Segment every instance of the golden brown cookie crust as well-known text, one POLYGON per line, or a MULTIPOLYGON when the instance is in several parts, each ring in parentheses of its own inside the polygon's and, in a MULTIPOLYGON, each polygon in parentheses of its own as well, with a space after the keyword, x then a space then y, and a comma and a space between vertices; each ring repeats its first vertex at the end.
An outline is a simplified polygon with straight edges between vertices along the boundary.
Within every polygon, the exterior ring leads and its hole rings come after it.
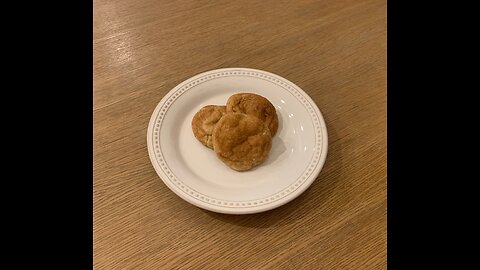
POLYGON ((260 164, 266 160, 272 146, 272 138, 270 130, 264 122, 258 118, 253 116, 241 113, 227 113, 216 123, 213 133, 214 150, 218 158, 231 168, 238 171, 243 171, 248 170, 260 164))
POLYGON ((260 119, 265 122, 270 130, 272 137, 276 134, 278 127, 278 119, 275 108, 269 100, 259 95, 251 93, 239 93, 233 95, 227 100, 226 109, 227 113, 232 113, 234 112, 243 113, 254 116, 260 119))
POLYGON ((226 112, 226 106, 208 105, 199 110, 195 115, 192 120, 192 129, 195 137, 203 144, 208 147, 213 149, 213 144, 212 133, 216 123, 217 123, 226 112))

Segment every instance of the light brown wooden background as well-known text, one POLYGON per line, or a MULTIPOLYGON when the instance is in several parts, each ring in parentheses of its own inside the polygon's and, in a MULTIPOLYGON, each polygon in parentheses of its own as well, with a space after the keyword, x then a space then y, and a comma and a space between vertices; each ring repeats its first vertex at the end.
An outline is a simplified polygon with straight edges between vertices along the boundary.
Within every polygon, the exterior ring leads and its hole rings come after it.
POLYGON ((327 0, 323 1, 301 0, 290 1, 196 0, 94 0, 94 269, 386 269, 386 0, 327 0), (200 72, 225 67, 251 67, 276 73, 296 83, 312 97, 324 115, 329 135, 329 152, 324 168, 312 186, 298 198, 285 206, 265 213, 243 216, 231 216, 204 211, 183 201, 167 188, 155 172, 149 160, 146 143, 146 131, 150 116, 160 99, 178 83, 200 72))

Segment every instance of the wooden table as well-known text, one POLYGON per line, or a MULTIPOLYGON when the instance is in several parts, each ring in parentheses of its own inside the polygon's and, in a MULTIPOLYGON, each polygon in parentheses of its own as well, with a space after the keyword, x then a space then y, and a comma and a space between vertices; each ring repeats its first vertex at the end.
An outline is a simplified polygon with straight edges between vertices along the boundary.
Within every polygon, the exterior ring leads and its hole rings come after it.
POLYGON ((94 269, 386 269, 386 1, 378 0, 357 1, 353 0, 240 1, 154 0, 94 0, 94 269), (324 115, 329 135, 329 151, 325 166, 316 180, 306 192, 288 204, 266 213, 238 216, 219 214, 200 209, 182 200, 169 190, 154 171, 148 156, 146 141, 146 131, 150 116, 160 99, 179 82, 201 72, 224 67, 251 67, 276 73, 296 83, 312 97, 324 115))

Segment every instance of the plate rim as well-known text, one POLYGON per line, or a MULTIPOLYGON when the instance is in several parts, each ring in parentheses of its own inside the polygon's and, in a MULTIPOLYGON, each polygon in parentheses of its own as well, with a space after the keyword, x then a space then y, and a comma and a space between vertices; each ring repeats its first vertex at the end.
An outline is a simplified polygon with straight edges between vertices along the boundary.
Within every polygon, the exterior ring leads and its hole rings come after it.
MULTIPOLYGON (((200 73, 184 80, 167 92, 156 106, 151 115, 147 131, 147 146, 150 160, 157 174, 169 189, 182 199, 198 207, 214 212, 226 214, 250 214, 262 212, 277 208, 293 200, 309 188, 319 175, 325 163, 328 151, 328 135, 324 118, 317 105, 305 91, 297 85, 289 80, 279 75, 266 71, 252 68, 238 67, 230 67, 210 70, 200 73), (201 200, 198 192, 195 192, 196 197, 187 195, 180 188, 185 189, 180 183, 178 187, 170 181, 171 175, 167 175, 169 168, 158 163, 153 143, 154 137, 158 140, 158 134, 160 132, 157 120, 159 116, 163 117, 163 114, 159 114, 162 107, 165 114, 169 107, 163 109, 165 105, 170 106, 174 104, 176 98, 196 85, 194 82, 200 83, 206 75, 217 74, 223 74, 230 75, 236 72, 242 73, 238 75, 249 75, 252 73, 258 76, 263 75, 267 75, 269 81, 273 83, 280 83, 286 87, 291 88, 298 93, 297 98, 305 99, 310 105, 307 110, 313 110, 318 117, 314 118, 316 122, 311 119, 313 125, 317 124, 317 129, 322 133, 318 139, 322 141, 314 144, 316 146, 321 145, 320 152, 314 164, 309 162, 309 166, 315 165, 308 176, 303 178, 299 187, 293 190, 277 200, 260 205, 252 204, 240 207, 235 207, 232 203, 218 204, 205 203, 204 198, 201 200), (161 169, 163 166, 167 172, 161 169), (154 131, 158 133, 154 136, 154 131)), ((286 189, 293 188, 294 180, 286 189)), ((212 78, 219 77, 226 75, 217 75, 212 78)), ((284 86, 276 84, 288 91, 284 86)), ((173 177, 177 185, 177 180, 173 177)), ((306 105, 301 102, 304 107, 306 105)))

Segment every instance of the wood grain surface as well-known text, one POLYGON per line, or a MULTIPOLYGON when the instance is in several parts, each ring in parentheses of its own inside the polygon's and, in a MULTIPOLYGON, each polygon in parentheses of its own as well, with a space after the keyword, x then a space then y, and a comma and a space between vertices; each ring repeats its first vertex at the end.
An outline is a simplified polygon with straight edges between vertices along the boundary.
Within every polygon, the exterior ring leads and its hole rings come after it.
POLYGON ((94 269, 386 269, 386 0, 328 0, 264 1, 224 0, 215 1, 179 0, 94 0, 94 7, 94 213, 94 269), (198 73, 223 67, 250 67, 276 73, 296 83, 312 97, 324 115, 329 135, 329 153, 323 170, 309 189, 295 200, 279 208, 260 214, 238 216, 218 214, 200 209, 182 200, 167 188, 155 172, 148 157, 146 135, 149 118, 160 99, 178 83, 198 73))

